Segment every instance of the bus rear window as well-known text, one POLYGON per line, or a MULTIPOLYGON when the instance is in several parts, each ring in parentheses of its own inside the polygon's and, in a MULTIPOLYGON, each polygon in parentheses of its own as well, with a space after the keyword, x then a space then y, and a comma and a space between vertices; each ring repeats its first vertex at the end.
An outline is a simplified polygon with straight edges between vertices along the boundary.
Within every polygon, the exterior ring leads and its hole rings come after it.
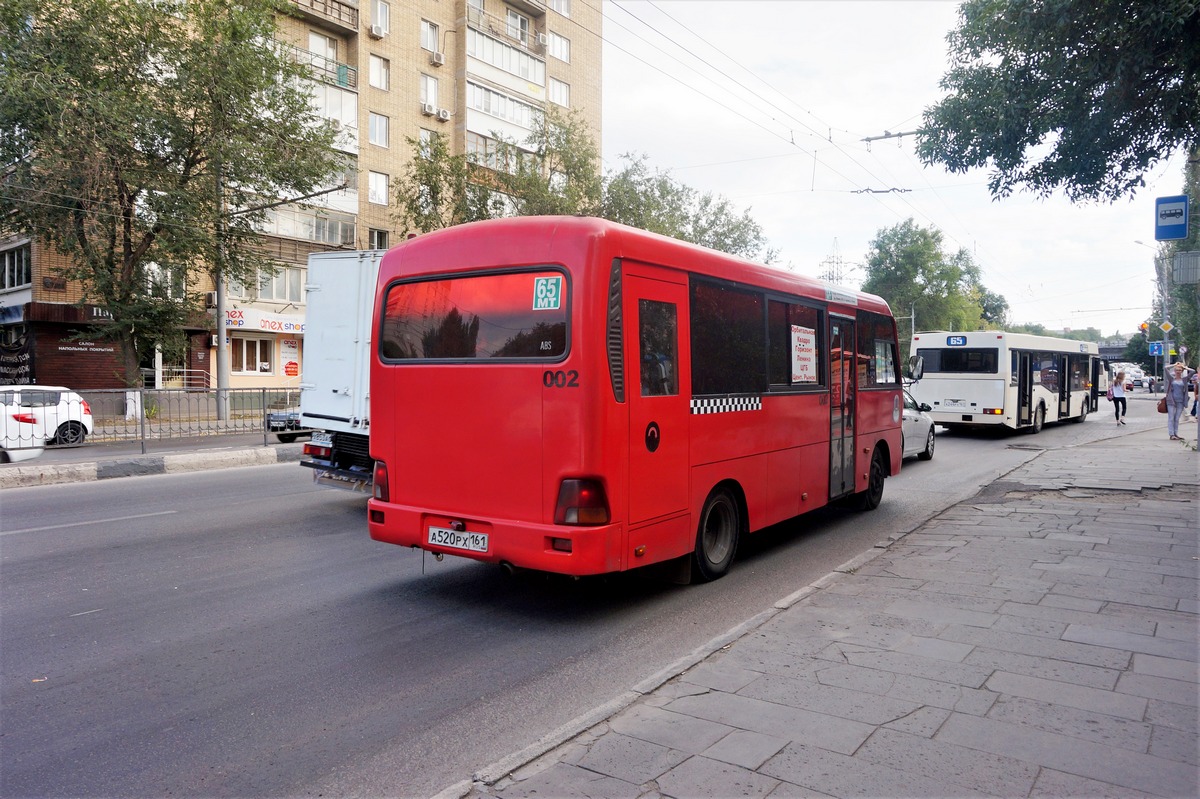
POLYGON ((944 372, 963 373, 996 374, 998 369, 998 350, 994 348, 971 348, 937 349, 917 349, 916 354, 923 357, 923 370, 926 374, 944 372))
POLYGON ((388 288, 384 302, 379 354, 386 360, 418 360, 559 359, 567 352, 568 281, 561 271, 543 268, 535 271, 477 274, 394 284, 388 288))

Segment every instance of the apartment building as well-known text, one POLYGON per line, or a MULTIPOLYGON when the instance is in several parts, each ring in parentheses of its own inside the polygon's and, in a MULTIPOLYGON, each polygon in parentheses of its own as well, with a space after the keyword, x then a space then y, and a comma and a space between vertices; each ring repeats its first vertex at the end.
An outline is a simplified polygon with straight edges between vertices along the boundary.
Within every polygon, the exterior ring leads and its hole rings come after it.
MULTIPOLYGON (((229 387, 298 387, 303 370, 306 264, 309 253, 337 249, 383 249, 395 244, 393 182, 413 154, 407 140, 444 136, 453 153, 473 152, 486 160, 498 136, 521 143, 530 132, 535 113, 552 104, 579 112, 600 145, 601 117, 601 0, 292 0, 293 14, 278 18, 277 37, 295 58, 311 67, 314 107, 339 126, 338 146, 351 164, 329 184, 346 188, 270 209, 260 246, 281 267, 276 275, 262 275, 255 285, 227 284, 225 318, 217 320, 215 292, 207 293, 211 327, 189 330, 191 344, 179 383, 216 386, 216 337, 223 328, 230 354, 229 387)), ((77 305, 79 292, 52 275, 56 256, 32 241, 0 241, 0 382, 31 379, 81 388, 113 387, 119 359, 109 344, 71 340, 80 327, 104 316, 104 308, 77 305)))

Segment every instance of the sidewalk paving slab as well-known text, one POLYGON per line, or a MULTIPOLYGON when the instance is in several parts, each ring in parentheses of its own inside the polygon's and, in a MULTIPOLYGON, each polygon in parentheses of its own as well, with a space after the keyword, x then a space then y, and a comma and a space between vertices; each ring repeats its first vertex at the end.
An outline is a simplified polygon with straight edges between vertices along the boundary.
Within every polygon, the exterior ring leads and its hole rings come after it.
POLYGON ((1194 444, 1175 446, 1154 429, 1040 454, 973 498, 948 509, 906 536, 896 537, 789 597, 692 658, 596 714, 444 791, 443 797, 508 797, 945 796, 1191 797, 1200 795, 1200 627, 1196 613, 1200 606, 1200 467, 1194 444))

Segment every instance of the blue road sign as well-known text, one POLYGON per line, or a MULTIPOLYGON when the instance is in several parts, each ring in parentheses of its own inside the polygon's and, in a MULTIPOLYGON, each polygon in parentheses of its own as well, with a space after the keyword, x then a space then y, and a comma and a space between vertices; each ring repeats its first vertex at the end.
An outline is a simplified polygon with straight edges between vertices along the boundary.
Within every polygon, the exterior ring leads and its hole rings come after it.
POLYGON ((1161 356, 1163 353, 1163 342, 1159 341, 1149 342, 1149 349, 1148 354, 1151 356, 1161 356))
POLYGON ((1159 241, 1185 239, 1188 235, 1189 204, 1187 195, 1155 198, 1155 238, 1159 241))

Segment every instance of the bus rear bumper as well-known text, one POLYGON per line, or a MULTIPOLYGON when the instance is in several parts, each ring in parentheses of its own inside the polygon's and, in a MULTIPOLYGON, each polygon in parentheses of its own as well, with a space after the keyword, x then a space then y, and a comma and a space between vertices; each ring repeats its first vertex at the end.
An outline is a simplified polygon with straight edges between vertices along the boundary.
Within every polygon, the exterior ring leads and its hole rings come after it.
POLYGON ((377 541, 424 550, 435 554, 452 555, 494 564, 508 564, 514 567, 575 576, 584 576, 614 572, 623 568, 618 554, 622 528, 620 524, 593 526, 575 526, 522 523, 493 519, 456 518, 419 509, 371 499, 368 503, 368 527, 371 538, 377 541), (462 545, 454 546, 434 542, 451 540, 462 545))

